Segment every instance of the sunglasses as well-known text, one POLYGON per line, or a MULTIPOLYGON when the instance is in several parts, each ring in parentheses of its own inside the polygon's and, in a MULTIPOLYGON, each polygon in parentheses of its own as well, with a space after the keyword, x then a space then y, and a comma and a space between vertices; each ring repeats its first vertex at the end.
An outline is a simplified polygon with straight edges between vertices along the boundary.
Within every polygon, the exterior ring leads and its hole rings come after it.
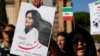
POLYGON ((87 42, 85 38, 73 38, 72 43, 74 44, 78 44, 79 41, 83 43, 83 42, 87 42))
POLYGON ((2 31, 5 32, 7 34, 13 33, 13 31, 2 31))
POLYGON ((100 50, 95 50, 98 52, 100 52, 100 50))

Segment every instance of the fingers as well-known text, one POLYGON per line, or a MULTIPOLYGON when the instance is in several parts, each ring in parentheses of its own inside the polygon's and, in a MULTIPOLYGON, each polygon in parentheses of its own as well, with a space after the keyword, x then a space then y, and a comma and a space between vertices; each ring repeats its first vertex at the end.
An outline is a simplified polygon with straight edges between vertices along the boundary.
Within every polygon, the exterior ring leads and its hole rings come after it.
POLYGON ((39 1, 41 2, 41 5, 43 5, 43 0, 39 1))
POLYGON ((32 3, 35 7, 36 5, 37 7, 36 0, 33 0, 32 3))
POLYGON ((33 0, 32 3, 32 4, 38 8, 42 5, 43 5, 43 1, 41 0, 33 0))

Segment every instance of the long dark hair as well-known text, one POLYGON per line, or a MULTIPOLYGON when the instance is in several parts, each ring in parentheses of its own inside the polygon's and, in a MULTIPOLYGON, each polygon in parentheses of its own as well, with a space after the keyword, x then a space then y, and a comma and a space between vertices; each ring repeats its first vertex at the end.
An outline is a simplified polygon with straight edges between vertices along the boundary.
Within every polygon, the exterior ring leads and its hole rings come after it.
MULTIPOLYGON (((79 34, 79 36, 77 35, 77 37, 82 38, 86 39, 85 40, 86 45, 86 49, 85 56, 97 56, 96 53, 96 51, 93 39, 89 32, 84 29, 78 27, 76 28, 75 29, 70 35, 71 42, 73 45, 73 40, 76 36, 74 35, 78 34, 79 34)), ((75 54, 74 50, 72 50, 74 54, 74 56, 77 56, 77 54, 75 54)))
MULTIPOLYGON (((32 20, 34 21, 31 27, 33 28, 33 27, 37 29, 39 28, 39 19, 41 19, 41 17, 39 16, 37 11, 35 10, 28 10, 25 15, 26 18, 28 13, 32 13, 32 20)), ((28 33, 29 32, 29 28, 27 27, 25 27, 25 33, 28 33)))
MULTIPOLYGON (((32 13, 32 19, 34 20, 33 25, 34 29, 35 27, 39 32, 39 39, 40 43, 46 46, 48 46, 49 38, 50 37, 51 29, 52 25, 48 22, 42 19, 41 16, 38 11, 34 10, 30 10, 26 12, 26 16, 28 13, 32 13)), ((29 29, 25 28, 25 32, 29 31, 29 29)))

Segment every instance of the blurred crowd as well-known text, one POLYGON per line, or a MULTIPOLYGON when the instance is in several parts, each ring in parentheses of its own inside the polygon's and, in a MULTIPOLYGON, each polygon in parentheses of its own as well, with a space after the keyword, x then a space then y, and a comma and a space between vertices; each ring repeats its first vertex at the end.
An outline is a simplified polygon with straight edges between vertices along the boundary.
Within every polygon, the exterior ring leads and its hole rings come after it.
MULTIPOLYGON (((73 56, 100 56, 100 43, 95 43, 92 37, 89 32, 84 29, 79 27, 75 27, 75 29, 69 34, 65 32, 59 32, 56 37, 56 40, 53 39, 53 37, 51 37, 50 42, 48 49, 48 55, 46 56, 70 56, 68 55, 73 56)), ((0 30, 1 28, 0 33, 1 37, 0 38, 0 56, 16 56, 18 55, 14 55, 10 54, 10 50, 13 39, 15 28, 15 26, 11 24, 9 24, 3 25, 1 22, 0 26, 0 30)))
MULTIPOLYGON (((56 37, 56 39, 55 41, 51 35, 50 43, 48 49, 49 47, 48 51, 48 55, 46 56, 100 56, 100 43, 95 43, 92 36, 91 36, 89 32, 84 29, 79 27, 75 27, 75 29, 69 34, 65 32, 59 32, 56 37)), ((6 24, 0 23, 0 56, 17 56, 15 55, 10 54, 10 50, 13 39, 15 28, 15 26, 11 24, 6 24)), ((42 0, 35 0, 31 3, 34 5, 38 8, 42 5, 44 4, 40 1, 42 0)))
POLYGON ((88 31, 84 29, 79 27, 75 27, 75 29, 69 34, 65 32, 59 32, 56 38, 56 39, 55 43, 54 41, 51 37, 50 47, 49 48, 51 51, 52 52, 48 55, 51 56, 100 56, 100 43, 95 43, 93 39, 93 38, 88 31))

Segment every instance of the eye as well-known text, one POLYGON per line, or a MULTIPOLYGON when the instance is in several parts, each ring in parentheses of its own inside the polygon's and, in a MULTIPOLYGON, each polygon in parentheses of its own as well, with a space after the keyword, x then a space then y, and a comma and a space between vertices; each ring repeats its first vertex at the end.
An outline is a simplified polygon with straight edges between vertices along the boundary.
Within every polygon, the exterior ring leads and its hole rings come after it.
POLYGON ((32 17, 29 17, 29 19, 32 19, 32 17))
POLYGON ((31 19, 33 18, 28 16, 25 18, 31 19))
POLYGON ((79 40, 78 38, 73 38, 72 42, 74 43, 72 44, 77 44, 79 40))
POLYGON ((87 42, 87 39, 83 38, 79 39, 82 41, 80 42, 87 42))

